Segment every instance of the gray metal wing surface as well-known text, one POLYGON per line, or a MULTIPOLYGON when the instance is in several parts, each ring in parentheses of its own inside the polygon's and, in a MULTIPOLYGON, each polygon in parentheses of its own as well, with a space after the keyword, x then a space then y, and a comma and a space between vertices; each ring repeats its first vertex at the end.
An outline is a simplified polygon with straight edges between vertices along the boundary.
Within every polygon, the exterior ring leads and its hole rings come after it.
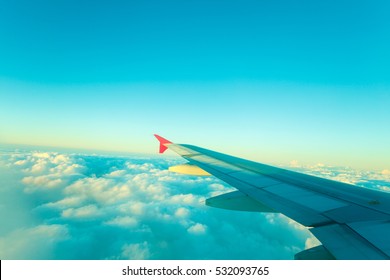
POLYGON ((169 148, 187 160, 190 166, 195 166, 205 173, 209 173, 234 187, 237 191, 211 198, 206 201, 206 205, 234 210, 282 213, 286 216, 307 227, 323 245, 306 250, 297 254, 295 259, 390 259, 390 193, 370 189, 287 170, 235 157, 187 144, 175 144, 157 135, 156 136, 160 143, 160 153, 169 148))

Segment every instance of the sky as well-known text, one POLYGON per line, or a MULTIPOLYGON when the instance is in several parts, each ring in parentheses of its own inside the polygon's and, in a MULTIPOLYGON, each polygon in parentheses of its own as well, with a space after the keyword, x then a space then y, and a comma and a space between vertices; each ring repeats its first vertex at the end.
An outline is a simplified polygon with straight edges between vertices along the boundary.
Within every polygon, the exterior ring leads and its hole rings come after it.
POLYGON ((236 212, 206 207, 203 200, 233 189, 214 177, 194 177, 168 173, 168 167, 184 161, 171 153, 157 156, 158 144, 152 134, 157 133, 175 142, 191 144, 237 156, 383 191, 390 191, 390 141, 390 22, 388 1, 284 1, 280 0, 204 1, 152 1, 0 0, 0 170, 0 259, 292 259, 297 252, 318 244, 317 240, 303 227, 282 215, 236 212))
POLYGON ((388 1, 176 1, 48 1, 2 0, 0 14, 0 143, 92 149, 122 152, 155 153, 157 149, 153 133, 157 133, 175 142, 192 144, 267 163, 286 164, 292 161, 311 164, 320 163, 381 171, 390 169, 390 109, 390 53, 390 20, 387 13, 390 7, 388 1))

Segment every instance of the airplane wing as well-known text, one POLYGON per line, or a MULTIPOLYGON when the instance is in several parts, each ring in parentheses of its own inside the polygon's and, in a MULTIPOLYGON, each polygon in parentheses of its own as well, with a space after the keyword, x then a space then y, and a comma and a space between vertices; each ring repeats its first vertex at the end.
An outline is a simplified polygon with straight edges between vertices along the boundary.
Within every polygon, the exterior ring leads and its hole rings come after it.
POLYGON ((155 134, 160 143, 160 154, 169 148, 187 160, 188 164, 173 167, 169 170, 181 173, 197 175, 212 175, 224 181, 238 190, 207 199, 206 205, 233 210, 281 213, 308 228, 323 245, 305 250, 295 255, 295 259, 390 259, 390 193, 370 189, 300 173, 263 164, 235 157, 187 144, 176 144, 155 134))

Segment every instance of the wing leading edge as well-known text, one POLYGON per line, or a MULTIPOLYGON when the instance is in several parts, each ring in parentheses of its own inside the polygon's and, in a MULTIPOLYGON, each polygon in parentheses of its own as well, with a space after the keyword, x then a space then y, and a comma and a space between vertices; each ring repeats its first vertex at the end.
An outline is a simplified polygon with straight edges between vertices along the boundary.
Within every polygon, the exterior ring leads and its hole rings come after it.
POLYGON ((199 171, 199 175, 211 174, 236 188, 238 191, 207 199, 206 204, 210 206, 234 210, 268 212, 279 212, 307 227, 321 241, 322 245, 296 254, 296 259, 332 259, 390 259, 390 193, 373 190, 275 167, 235 157, 187 144, 176 144, 155 134, 160 143, 160 154, 169 148, 187 160, 189 165, 204 172, 199 171))

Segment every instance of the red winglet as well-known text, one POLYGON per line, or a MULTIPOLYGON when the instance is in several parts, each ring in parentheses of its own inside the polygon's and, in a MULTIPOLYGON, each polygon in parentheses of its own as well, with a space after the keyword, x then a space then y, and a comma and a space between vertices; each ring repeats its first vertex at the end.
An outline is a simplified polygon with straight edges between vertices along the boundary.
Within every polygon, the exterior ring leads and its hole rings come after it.
POLYGON ((173 143, 172 142, 156 134, 154 134, 154 135, 160 143, 160 146, 159 153, 164 153, 167 149, 168 147, 164 145, 167 144, 173 143))

